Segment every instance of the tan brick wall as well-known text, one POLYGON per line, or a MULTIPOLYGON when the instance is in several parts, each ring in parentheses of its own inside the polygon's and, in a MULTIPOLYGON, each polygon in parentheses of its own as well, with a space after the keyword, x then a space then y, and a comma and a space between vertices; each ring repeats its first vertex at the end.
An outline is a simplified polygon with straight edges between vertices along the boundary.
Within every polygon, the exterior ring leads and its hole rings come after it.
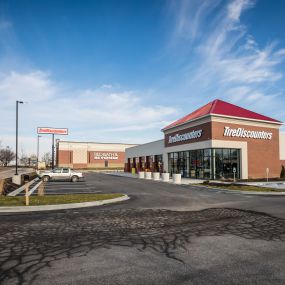
POLYGON ((76 164, 87 164, 87 151, 84 149, 74 149, 73 152, 73 163, 76 164))

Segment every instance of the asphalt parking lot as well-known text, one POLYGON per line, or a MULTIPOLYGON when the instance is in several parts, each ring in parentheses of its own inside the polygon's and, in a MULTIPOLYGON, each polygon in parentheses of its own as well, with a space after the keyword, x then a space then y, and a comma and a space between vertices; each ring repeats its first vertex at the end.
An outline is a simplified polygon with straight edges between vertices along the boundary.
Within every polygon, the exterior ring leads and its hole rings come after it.
POLYGON ((0 232, 0 284, 7 284, 225 284, 285 284, 285 242, 284 197, 265 197, 231 194, 189 186, 187 187, 100 174, 87 174, 85 182, 76 184, 49 182, 46 191, 50 193, 69 191, 100 191, 104 193, 117 192, 126 193, 132 198, 128 201, 108 206, 50 212, 22 214, 2 214, 0 232))
POLYGON ((77 182, 63 181, 53 181, 45 182, 44 185, 46 195, 65 194, 80 194, 87 193, 85 194, 94 193, 101 193, 101 191, 96 188, 92 183, 88 183, 86 180, 82 180, 77 182))

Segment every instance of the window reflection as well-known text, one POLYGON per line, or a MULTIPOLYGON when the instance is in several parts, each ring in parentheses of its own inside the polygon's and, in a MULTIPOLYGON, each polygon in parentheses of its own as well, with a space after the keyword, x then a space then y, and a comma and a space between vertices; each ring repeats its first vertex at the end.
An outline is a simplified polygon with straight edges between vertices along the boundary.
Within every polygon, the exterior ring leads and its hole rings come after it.
POLYGON ((169 172, 172 174, 175 173, 181 173, 182 177, 187 177, 199 179, 224 179, 233 178, 233 169, 236 168, 236 178, 240 178, 240 149, 224 149, 220 148, 218 149, 204 149, 170 153, 168 155, 169 172))

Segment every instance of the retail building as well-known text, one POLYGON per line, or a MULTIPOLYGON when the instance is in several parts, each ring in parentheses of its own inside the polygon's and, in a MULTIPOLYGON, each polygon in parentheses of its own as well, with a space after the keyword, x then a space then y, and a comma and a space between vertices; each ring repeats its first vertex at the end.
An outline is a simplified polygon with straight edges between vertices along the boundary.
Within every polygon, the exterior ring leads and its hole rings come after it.
POLYGON ((202 179, 223 179, 236 177, 240 179, 274 177, 280 177, 281 165, 285 165, 285 134, 279 131, 283 123, 277 120, 234 105, 221 100, 215 100, 167 126, 163 129, 164 139, 126 149, 125 171, 130 171, 134 168, 138 171, 147 169, 160 172, 181 173, 183 177, 202 179))
POLYGON ((77 169, 123 169, 125 160, 125 148, 137 146, 133 144, 111 143, 82 142, 62 141, 58 140, 56 145, 57 159, 57 165, 60 167, 69 167, 77 169))

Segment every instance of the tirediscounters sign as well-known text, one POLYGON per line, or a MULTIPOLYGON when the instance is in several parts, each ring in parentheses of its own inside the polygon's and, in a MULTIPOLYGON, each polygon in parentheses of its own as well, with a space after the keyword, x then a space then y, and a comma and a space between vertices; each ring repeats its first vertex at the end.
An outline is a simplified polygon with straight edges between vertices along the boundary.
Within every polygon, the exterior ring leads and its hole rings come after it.
POLYGON ((58 128, 42 127, 38 127, 37 129, 37 133, 40 134, 46 134, 63 135, 68 135, 68 129, 66 128, 58 128))

